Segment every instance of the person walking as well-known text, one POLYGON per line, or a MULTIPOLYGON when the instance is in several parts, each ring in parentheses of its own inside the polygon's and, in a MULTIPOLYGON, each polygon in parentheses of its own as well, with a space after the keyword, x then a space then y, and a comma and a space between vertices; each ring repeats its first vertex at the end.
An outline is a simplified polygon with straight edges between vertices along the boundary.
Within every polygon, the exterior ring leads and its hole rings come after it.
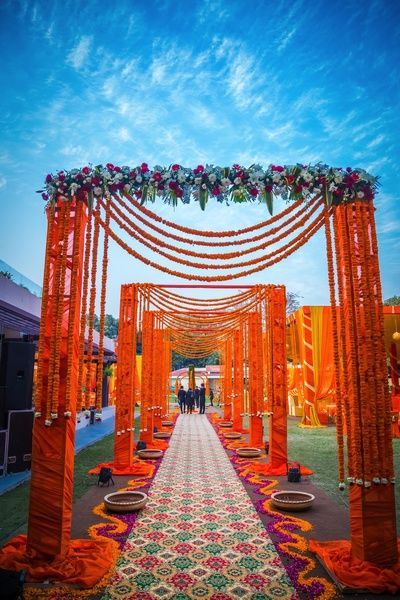
POLYGON ((182 414, 185 413, 186 405, 186 392, 181 384, 179 391, 178 392, 178 400, 180 408, 182 414))
POLYGON ((205 414, 205 392, 206 392, 204 383, 202 383, 199 392, 199 402, 200 414, 205 414))
POLYGON ((186 393, 186 403, 187 413, 192 414, 194 406, 195 401, 194 398, 194 393, 192 389, 192 388, 189 387, 187 392, 186 393))
POLYGON ((196 408, 199 408, 199 401, 200 391, 198 386, 196 386, 194 392, 194 397, 196 408))
POLYGON ((213 390, 210 390, 209 396, 210 406, 213 406, 214 393, 213 390))

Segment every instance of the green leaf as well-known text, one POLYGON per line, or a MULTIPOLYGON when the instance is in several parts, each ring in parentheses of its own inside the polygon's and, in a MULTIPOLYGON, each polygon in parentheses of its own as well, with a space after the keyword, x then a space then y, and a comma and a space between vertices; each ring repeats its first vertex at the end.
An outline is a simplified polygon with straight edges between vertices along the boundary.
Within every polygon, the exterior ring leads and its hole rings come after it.
POLYGON ((268 210, 271 216, 273 215, 273 199, 272 192, 265 192, 265 199, 268 210))
POLYGON ((325 188, 325 201, 329 209, 330 207, 331 209, 333 202, 333 194, 330 190, 329 192, 327 185, 325 188))
POLYGON ((92 210, 93 206, 93 201, 94 201, 93 197, 93 193, 92 191, 88 191, 87 198, 88 208, 89 212, 92 210))
POLYGON ((208 200, 208 191, 209 190, 200 188, 199 195, 199 201, 201 209, 204 211, 208 200))
POLYGON ((147 185, 143 185, 142 190, 141 205, 145 204, 145 203, 147 199, 148 191, 148 187, 147 185))

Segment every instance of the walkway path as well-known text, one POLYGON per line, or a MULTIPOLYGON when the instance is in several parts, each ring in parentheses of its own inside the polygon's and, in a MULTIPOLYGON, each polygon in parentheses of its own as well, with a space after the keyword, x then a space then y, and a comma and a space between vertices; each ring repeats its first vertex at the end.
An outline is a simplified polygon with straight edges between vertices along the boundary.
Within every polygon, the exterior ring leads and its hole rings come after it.
POLYGON ((163 599, 186 600, 193 598, 216 600, 243 599, 259 600, 266 599, 294 600, 297 596, 278 555, 253 506, 242 484, 238 478, 214 430, 205 415, 180 415, 164 458, 150 490, 150 501, 139 517, 124 549, 111 583, 102 600, 110 600, 127 598, 140 600, 163 599))

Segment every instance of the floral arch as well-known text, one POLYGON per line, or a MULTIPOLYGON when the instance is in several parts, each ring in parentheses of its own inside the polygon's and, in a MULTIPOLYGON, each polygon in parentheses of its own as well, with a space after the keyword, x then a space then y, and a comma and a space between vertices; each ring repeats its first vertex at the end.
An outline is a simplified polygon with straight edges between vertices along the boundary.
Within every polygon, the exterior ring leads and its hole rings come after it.
MULTIPOLYGON (((97 269, 101 268, 99 361, 102 361, 109 239, 115 240, 128 254, 148 265, 189 281, 221 283, 259 272, 295 252, 322 228, 325 232, 335 354, 339 479, 341 487, 349 480, 351 540, 337 551, 337 544, 316 543, 314 548, 341 581, 352 581, 351 562, 354 558, 395 580, 399 569, 394 505, 394 481, 389 396, 387 388, 385 350, 383 340, 382 302, 373 199, 379 181, 361 169, 333 168, 326 165, 289 165, 215 167, 199 165, 193 170, 177 164, 150 169, 146 163, 133 168, 108 164, 48 174, 42 194, 47 204, 48 229, 45 262, 39 351, 28 538, 15 544, 12 551, 0 553, 0 565, 8 569, 22 564, 34 578, 39 564, 41 573, 51 573, 56 562, 60 579, 71 566, 84 580, 91 555, 99 557, 94 575, 101 577, 110 566, 110 553, 91 542, 70 539, 75 420, 76 408, 87 407, 88 391, 82 395, 86 316, 89 312, 88 356, 92 354, 97 269), (175 205, 197 200, 203 211, 209 201, 265 202, 271 217, 251 227, 228 231, 204 231, 185 227, 163 219, 147 206, 158 198, 175 205), (286 198, 288 207, 272 217, 274 196, 286 198), (190 233, 197 246, 213 252, 181 248, 190 233), (133 240, 155 254, 151 260, 131 244, 133 240), (347 435, 348 464, 345 470, 344 431, 347 435), (160 255, 169 261, 167 267, 160 267, 160 255), (100 245, 103 259, 98 260, 100 245)), ((128 313, 151 300, 145 295, 139 300, 130 286, 130 301, 124 304, 128 323, 123 335, 130 335, 135 320, 128 313)), ((154 330, 148 322, 144 329, 153 336, 154 330)))

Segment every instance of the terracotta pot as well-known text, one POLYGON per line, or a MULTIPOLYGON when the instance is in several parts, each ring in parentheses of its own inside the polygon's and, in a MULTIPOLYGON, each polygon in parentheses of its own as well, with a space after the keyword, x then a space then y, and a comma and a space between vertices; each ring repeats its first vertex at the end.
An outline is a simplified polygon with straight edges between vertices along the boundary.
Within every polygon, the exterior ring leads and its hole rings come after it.
POLYGON ((115 512, 130 512, 142 509, 146 504, 148 500, 147 494, 137 491, 126 491, 124 492, 117 492, 109 494, 104 497, 104 503, 107 510, 115 512))
POLYGON ((221 421, 218 423, 219 427, 226 428, 232 427, 233 423, 230 421, 221 421))
POLYGON ((261 450, 257 448, 251 447, 243 447, 237 449, 236 452, 240 457, 245 458, 256 458, 261 456, 261 450))
POLYGON ((226 432, 228 433, 224 433, 225 440, 226 439, 240 439, 242 436, 242 434, 238 432, 226 432))
POLYGON ((300 511, 305 510, 311 507, 315 499, 315 496, 309 493, 297 491, 280 491, 274 492, 271 496, 271 500, 274 506, 282 510, 289 511, 300 511))
POLYGON ((157 459, 162 457, 163 453, 163 451, 158 449, 143 449, 138 451, 138 456, 143 459, 157 459))
POLYGON ((166 439, 170 438, 171 434, 170 432, 165 432, 161 431, 159 432, 155 432, 153 435, 154 438, 159 439, 166 439))

